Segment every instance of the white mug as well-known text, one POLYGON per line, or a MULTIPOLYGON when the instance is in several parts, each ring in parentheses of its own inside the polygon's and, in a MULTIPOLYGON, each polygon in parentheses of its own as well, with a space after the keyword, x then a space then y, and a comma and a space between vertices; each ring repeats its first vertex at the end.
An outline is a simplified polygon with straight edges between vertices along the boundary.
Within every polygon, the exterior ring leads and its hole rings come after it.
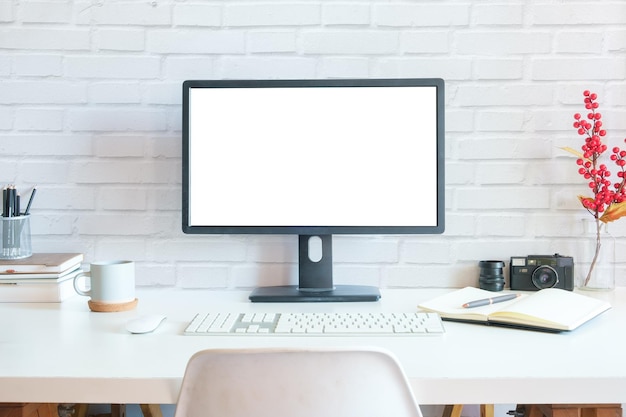
POLYGON ((131 302, 135 300, 135 265, 133 261, 101 261, 90 263, 90 272, 83 272, 78 274, 74 279, 73 283, 75 291, 81 295, 91 297, 92 301, 100 303, 107 303, 114 304, 131 302), (85 277, 89 277, 90 284, 88 289, 84 287, 85 277))

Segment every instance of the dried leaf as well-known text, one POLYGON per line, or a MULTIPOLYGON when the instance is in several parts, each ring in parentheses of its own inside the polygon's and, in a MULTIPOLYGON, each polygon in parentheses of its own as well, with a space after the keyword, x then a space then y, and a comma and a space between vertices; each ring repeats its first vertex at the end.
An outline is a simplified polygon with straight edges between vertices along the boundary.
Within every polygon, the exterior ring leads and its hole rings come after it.
POLYGON ((607 223, 618 219, 626 215, 626 201, 624 202, 611 204, 600 218, 601 222, 607 223))
POLYGON ((579 201, 583 204, 583 208, 585 206, 584 203, 584 201, 594 202, 595 200, 594 198, 582 196, 583 195, 579 195, 578 197, 579 201))
POLYGON ((584 156, 581 152, 570 147, 561 147, 560 149, 564 150, 575 155, 580 158, 581 158, 585 160, 589 160, 589 158, 585 158, 584 156))

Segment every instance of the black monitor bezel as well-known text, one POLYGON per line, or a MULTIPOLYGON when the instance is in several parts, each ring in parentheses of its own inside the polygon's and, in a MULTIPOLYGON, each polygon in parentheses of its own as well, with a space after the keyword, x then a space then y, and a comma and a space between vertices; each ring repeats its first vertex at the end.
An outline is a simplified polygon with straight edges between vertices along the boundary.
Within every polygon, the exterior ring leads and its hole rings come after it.
POLYGON ((445 106, 444 81, 439 78, 404 78, 402 79, 337 79, 327 80, 323 79, 263 80, 188 80, 183 82, 182 159, 182 229, 185 234, 279 234, 302 235, 363 234, 384 234, 391 235, 414 234, 442 234, 445 229, 445 106), (395 86, 429 86, 436 87, 437 107, 437 208, 436 212, 437 224, 433 226, 320 226, 301 225, 285 226, 229 226, 189 225, 189 90, 193 88, 265 88, 298 87, 392 87, 395 86))

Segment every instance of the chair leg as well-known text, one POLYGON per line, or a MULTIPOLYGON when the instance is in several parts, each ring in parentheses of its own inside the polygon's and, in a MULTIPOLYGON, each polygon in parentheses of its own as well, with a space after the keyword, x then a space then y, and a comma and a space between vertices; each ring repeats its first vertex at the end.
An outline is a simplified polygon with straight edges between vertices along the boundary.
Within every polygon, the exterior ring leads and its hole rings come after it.
POLYGON ((494 417, 494 405, 492 404, 481 404, 480 407, 480 416, 483 417, 494 417))
POLYGON ((457 404, 453 405, 445 405, 442 417, 461 417, 461 413, 463 408, 463 404, 457 404))
POLYGON ((163 417, 160 405, 158 404, 140 404, 141 412, 142 410, 143 417, 163 417))

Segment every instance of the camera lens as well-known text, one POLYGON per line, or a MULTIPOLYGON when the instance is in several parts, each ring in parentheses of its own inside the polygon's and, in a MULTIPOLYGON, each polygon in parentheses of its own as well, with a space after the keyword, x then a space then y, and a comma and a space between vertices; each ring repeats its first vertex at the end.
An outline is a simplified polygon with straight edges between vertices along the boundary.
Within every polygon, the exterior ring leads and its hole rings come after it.
POLYGON ((504 263, 503 261, 498 261, 488 260, 479 262, 480 271, 479 282, 479 288, 490 291, 501 291, 504 287, 505 282, 503 273, 504 263))
POLYGON ((532 282, 538 289, 542 289, 555 287, 558 282, 559 282, 558 275, 555 269, 549 266, 544 265, 539 267, 534 270, 531 278, 532 282))

